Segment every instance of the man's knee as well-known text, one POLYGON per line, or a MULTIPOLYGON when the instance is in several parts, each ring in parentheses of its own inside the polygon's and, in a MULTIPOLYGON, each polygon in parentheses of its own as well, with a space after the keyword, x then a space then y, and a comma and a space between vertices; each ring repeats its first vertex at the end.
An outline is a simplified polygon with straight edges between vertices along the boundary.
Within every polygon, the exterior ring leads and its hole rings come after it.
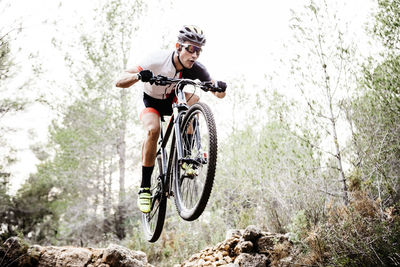
POLYGON ((153 141, 158 139, 160 132, 160 126, 158 125, 149 125, 147 128, 147 138, 153 140, 153 141))
POLYGON ((200 98, 198 95, 194 94, 189 94, 191 95, 186 95, 187 101, 190 106, 198 102, 199 102, 200 98))
POLYGON ((158 115, 157 115, 154 113, 147 113, 143 115, 142 120, 143 123, 146 130, 147 138, 149 140, 155 141, 157 140, 160 133, 160 124, 158 115))

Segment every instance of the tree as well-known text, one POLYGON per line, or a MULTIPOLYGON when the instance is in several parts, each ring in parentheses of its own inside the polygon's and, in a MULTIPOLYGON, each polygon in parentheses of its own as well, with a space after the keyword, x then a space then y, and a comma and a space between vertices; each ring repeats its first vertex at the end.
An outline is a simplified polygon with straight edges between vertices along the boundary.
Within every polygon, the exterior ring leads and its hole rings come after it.
POLYGON ((370 33, 376 39, 382 43, 381 59, 370 58, 368 63, 364 66, 364 75, 358 97, 352 103, 350 116, 354 124, 354 149, 358 152, 354 162, 357 172, 356 178, 361 179, 363 186, 370 188, 375 198, 380 198, 382 207, 398 202, 400 198, 400 182, 399 178, 400 170, 400 119, 400 55, 399 50, 400 46, 398 34, 400 30, 400 2, 393 0, 378 0, 378 7, 370 33))
POLYGON ((143 4, 141 0, 134 1, 113 0, 103 2, 100 7, 95 13, 94 22, 95 28, 85 28, 82 23, 77 29, 79 42, 67 45, 64 50, 63 44, 54 41, 62 51, 74 51, 79 53, 65 52, 66 63, 71 71, 71 76, 79 89, 73 91, 73 103, 67 107, 61 107, 62 115, 58 122, 54 122, 51 128, 51 145, 54 149, 55 155, 50 161, 47 168, 52 172, 55 178, 54 187, 57 194, 58 203, 64 203, 57 212, 60 216, 58 235, 65 237, 67 243, 80 243, 97 242, 113 234, 122 240, 126 235, 125 225, 127 221, 125 177, 126 163, 126 146, 125 142, 128 122, 133 122, 129 116, 130 110, 127 104, 131 94, 127 89, 120 90, 113 87, 115 79, 126 67, 131 47, 130 43, 133 33, 137 30, 139 18, 143 11, 143 4), (115 205, 112 188, 112 183, 117 172, 119 180, 118 200, 115 205))
POLYGON ((1 99, 0 106, 0 117, 3 117, 7 113, 14 111, 18 111, 23 109, 25 102, 19 99, 15 99, 7 97, 7 93, 6 82, 10 80, 15 74, 15 65, 12 53, 11 52, 11 40, 14 38, 13 33, 21 31, 21 27, 14 28, 8 29, 1 27, 0 30, 0 91, 3 95, 1 99))
MULTIPOLYGON (((26 87, 31 86, 35 78, 32 76, 25 77, 19 74, 22 65, 19 61, 27 60, 32 63, 31 70, 36 75, 40 74, 40 64, 33 63, 34 55, 28 59, 24 58, 15 58, 20 54, 15 51, 19 51, 23 48, 18 48, 16 42, 23 28, 23 24, 21 22, 21 18, 14 18, 11 20, 4 16, 9 9, 13 2, 4 0, 0 2, 0 86, 0 195, 1 203, 0 207, 1 225, 2 229, 1 234, 5 237, 16 233, 13 225, 15 222, 15 212, 13 198, 10 194, 9 190, 11 183, 14 179, 14 175, 10 170, 10 166, 17 161, 17 149, 10 144, 10 139, 15 133, 16 130, 6 124, 7 120, 14 115, 25 110, 29 104, 36 102, 38 99, 36 95, 29 97, 26 96, 26 87)), ((28 91, 33 92, 32 87, 28 91)), ((28 63, 23 65, 29 66, 28 63)))
MULTIPOLYGON (((32 85, 34 81, 41 73, 41 64, 34 61, 37 56, 35 51, 30 51, 28 58, 19 58, 20 61, 25 61, 24 65, 29 66, 30 64, 31 75, 27 78, 19 74, 22 64, 16 62, 17 51, 20 52, 22 48, 18 47, 15 43, 24 28, 21 18, 17 18, 10 22, 6 16, 4 20, 0 20, 1 24, 0 29, 0 109, 0 119, 4 117, 7 114, 11 114, 25 109, 27 105, 34 102, 43 101, 43 99, 36 95, 33 98, 25 96, 25 88, 32 85), (21 82, 11 84, 11 81, 15 81, 17 79, 21 82)), ((8 10, 13 2, 4 0, 0 2, 0 16, 8 10)), ((34 88, 30 88, 30 92, 32 92, 34 88)))
POLYGON ((293 16, 291 25, 298 43, 303 47, 303 51, 299 51, 292 62, 292 75, 297 80, 296 87, 300 90, 308 108, 308 112, 313 124, 309 125, 310 132, 318 133, 323 140, 331 140, 321 144, 311 144, 317 149, 324 152, 324 157, 328 167, 327 174, 339 176, 337 180, 341 185, 341 194, 334 192, 326 192, 332 195, 340 195, 346 204, 349 200, 347 183, 348 179, 344 165, 346 161, 343 155, 345 147, 347 125, 345 123, 345 117, 340 104, 351 96, 356 87, 355 64, 355 51, 348 35, 346 24, 342 24, 334 7, 330 6, 327 1, 310 1, 301 14, 293 16))
MULTIPOLYGON (((22 110, 25 106, 25 101, 11 96, 9 87, 7 89, 7 84, 15 74, 15 65, 11 51, 11 41, 14 37, 12 33, 20 31, 20 28, 5 28, 1 25, 0 30, 0 104, 0 120, 7 114, 22 110)), ((0 143, 2 148, 0 152, 2 155, 0 162, 0 174, 5 177, 10 175, 5 168, 15 160, 13 154, 15 153, 14 149, 8 146, 5 135, 10 129, 1 124, 0 125, 0 143)), ((6 9, 9 5, 5 2, 0 2, 0 7, 6 9)))
POLYGON ((14 233, 12 227, 12 220, 10 210, 11 212, 12 202, 12 198, 9 194, 9 178, 10 174, 8 173, 0 173, 0 215, 2 219, 1 218, 0 225, 2 229, 8 229, 5 231, 3 230, 1 234, 0 235, 0 241, 2 242, 4 241, 10 236, 14 233))
MULTIPOLYGON (((213 208, 224 212, 228 229, 233 227, 242 228, 255 223, 264 227, 271 231, 286 232, 292 217, 300 210, 304 210, 315 221, 323 212, 325 199, 324 194, 320 189, 320 179, 321 173, 319 164, 320 156, 309 143, 298 137, 299 128, 294 128, 291 119, 293 112, 297 111, 298 105, 269 87, 256 96, 257 102, 252 105, 246 119, 241 121, 246 122, 242 129, 236 129, 221 146, 219 153, 223 159, 219 162, 216 183, 216 188, 213 192, 216 199, 213 208), (310 193, 315 197, 309 198, 310 193)), ((239 110, 243 113, 242 105, 239 110)))

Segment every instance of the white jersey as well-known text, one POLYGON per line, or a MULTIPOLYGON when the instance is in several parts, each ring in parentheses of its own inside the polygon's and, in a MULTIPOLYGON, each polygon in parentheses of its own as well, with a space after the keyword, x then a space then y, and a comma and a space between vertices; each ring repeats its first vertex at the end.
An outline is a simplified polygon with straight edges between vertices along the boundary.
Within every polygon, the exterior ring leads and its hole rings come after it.
MULTIPOLYGON (((152 54, 140 63, 138 67, 139 70, 151 70, 155 76, 158 75, 162 75, 171 78, 179 78, 198 79, 202 81, 210 81, 211 79, 205 67, 200 63, 196 61, 191 69, 185 69, 179 72, 176 69, 173 59, 175 52, 167 51, 160 51, 152 54)), ((173 89, 173 85, 161 86, 156 85, 148 83, 144 83, 144 92, 150 96, 154 98, 161 99, 165 99, 171 93, 173 89)))

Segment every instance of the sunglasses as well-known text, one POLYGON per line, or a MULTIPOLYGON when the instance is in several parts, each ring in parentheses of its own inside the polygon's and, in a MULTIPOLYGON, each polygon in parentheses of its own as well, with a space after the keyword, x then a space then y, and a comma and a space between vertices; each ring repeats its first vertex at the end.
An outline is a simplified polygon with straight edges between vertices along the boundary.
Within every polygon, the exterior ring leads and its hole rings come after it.
POLYGON ((198 56, 202 50, 202 48, 194 45, 188 44, 181 44, 181 46, 182 46, 190 53, 191 53, 197 52, 198 56))

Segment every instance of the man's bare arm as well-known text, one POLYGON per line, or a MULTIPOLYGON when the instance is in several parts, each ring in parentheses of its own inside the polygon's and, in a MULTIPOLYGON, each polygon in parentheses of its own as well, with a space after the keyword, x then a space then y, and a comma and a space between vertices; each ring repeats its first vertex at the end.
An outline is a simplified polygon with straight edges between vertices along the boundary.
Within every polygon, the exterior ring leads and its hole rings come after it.
POLYGON ((127 88, 131 86, 136 83, 139 79, 138 78, 139 69, 138 68, 134 68, 132 69, 126 70, 124 74, 117 80, 115 85, 118 87, 125 88, 127 88))

